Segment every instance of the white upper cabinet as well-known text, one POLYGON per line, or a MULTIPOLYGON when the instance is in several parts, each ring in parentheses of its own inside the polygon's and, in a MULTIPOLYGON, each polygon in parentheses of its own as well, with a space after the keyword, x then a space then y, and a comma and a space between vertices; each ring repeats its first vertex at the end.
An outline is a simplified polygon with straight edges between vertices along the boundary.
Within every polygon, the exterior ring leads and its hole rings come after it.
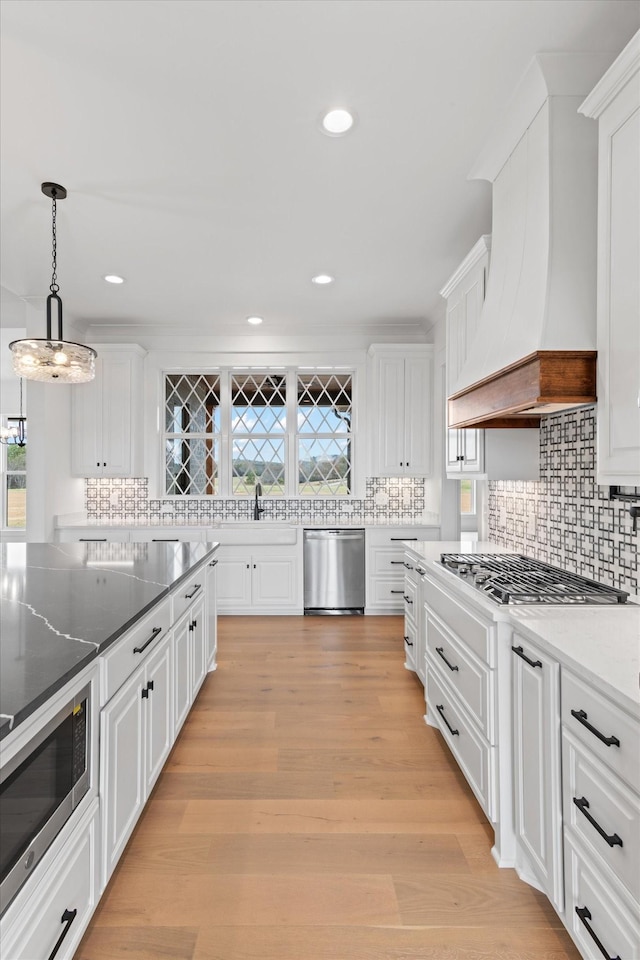
POLYGON ((125 477, 142 475, 142 396, 144 351, 140 346, 132 345, 97 345, 96 376, 90 383, 74 385, 72 396, 72 475, 83 477, 125 477))
POLYGON ((597 313, 597 374, 598 378, 597 479, 603 485, 640 485, 640 31, 633 38, 581 106, 580 113, 599 120, 597 313))
POLYGON ((370 401, 371 431, 371 475, 382 477, 424 477, 431 473, 431 446, 432 346, 424 344, 404 345, 372 345, 369 350, 371 379, 370 401))

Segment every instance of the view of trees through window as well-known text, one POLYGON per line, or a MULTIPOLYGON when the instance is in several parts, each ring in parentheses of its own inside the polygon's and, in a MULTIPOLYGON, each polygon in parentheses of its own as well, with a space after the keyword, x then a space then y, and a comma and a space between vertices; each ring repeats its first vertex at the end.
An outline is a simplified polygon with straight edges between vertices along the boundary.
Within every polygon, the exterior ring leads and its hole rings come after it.
POLYGON ((264 496, 302 495, 329 496, 349 495, 352 490, 352 374, 328 372, 230 372, 219 375, 191 374, 166 374, 165 379, 165 490, 167 495, 200 496, 221 493, 220 479, 229 469, 231 495, 252 496, 259 481, 264 496), (230 463, 220 463, 223 437, 229 436, 230 463), (296 464, 295 475, 289 475, 292 455, 296 464))
MULTIPOLYGON (((26 492, 27 478, 26 474, 27 456, 27 445, 21 446, 11 441, 5 446, 6 460, 5 487, 5 515, 4 522, 7 527, 20 529, 26 527, 26 492)), ((18 422, 9 417, 7 423, 9 429, 18 422)))

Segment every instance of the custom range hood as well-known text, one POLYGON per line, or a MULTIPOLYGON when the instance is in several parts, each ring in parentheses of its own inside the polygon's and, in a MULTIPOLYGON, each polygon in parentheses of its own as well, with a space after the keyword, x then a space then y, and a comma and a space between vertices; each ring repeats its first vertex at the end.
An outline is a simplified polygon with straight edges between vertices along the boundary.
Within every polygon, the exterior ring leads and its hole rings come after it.
POLYGON ((449 427, 538 427, 542 415, 596 401, 596 267, 597 127, 577 112, 582 101, 609 65, 610 57, 576 54, 540 54, 533 59, 510 103, 497 134, 490 139, 468 177, 493 182, 492 255, 484 304, 474 338, 448 401, 449 427))

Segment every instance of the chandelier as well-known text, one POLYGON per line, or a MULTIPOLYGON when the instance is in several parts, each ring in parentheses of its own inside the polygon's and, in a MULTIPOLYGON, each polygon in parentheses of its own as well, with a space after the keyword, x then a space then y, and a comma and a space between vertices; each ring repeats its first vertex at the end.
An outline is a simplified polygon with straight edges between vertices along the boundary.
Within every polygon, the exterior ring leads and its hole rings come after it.
POLYGON ((57 281, 56 201, 66 199, 67 189, 58 184, 46 182, 41 185, 42 192, 52 200, 52 279, 46 305, 47 339, 25 339, 13 341, 9 346, 13 354, 13 369, 18 376, 37 381, 68 383, 83 383, 94 379, 96 351, 85 345, 63 340, 63 308, 57 281), (57 318, 57 339, 52 339, 52 315, 55 311, 57 318))

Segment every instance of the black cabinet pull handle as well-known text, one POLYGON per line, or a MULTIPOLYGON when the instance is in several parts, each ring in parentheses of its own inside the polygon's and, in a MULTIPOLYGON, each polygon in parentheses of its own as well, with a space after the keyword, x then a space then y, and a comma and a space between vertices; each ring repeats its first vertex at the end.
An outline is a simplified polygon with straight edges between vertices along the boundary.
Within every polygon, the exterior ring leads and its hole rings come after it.
POLYGON ((614 745, 620 748, 620 742, 618 738, 613 735, 606 737, 587 721, 588 714, 583 710, 574 711, 573 709, 570 711, 572 716, 576 719, 600 740, 608 746, 614 745))
POLYGON ((437 652, 451 671, 459 671, 459 667, 456 665, 452 665, 445 656, 443 651, 444 647, 438 647, 440 648, 435 648, 437 652))
POLYGON ((393 594, 402 594, 404 597, 404 592, 401 588, 400 590, 391 590, 390 593, 393 594))
POLYGON ((393 565, 405 565, 404 561, 390 561, 390 564, 393 565))
POLYGON ((65 909, 60 922, 65 925, 65 929, 61 933, 52 951, 49 956, 48 960, 54 960, 77 914, 77 909, 70 911, 65 909))
POLYGON ((162 627, 153 628, 151 635, 143 645, 139 647, 134 647, 133 653, 142 653, 152 642, 156 638, 158 634, 162 632, 162 627))
POLYGON ((390 537, 390 541, 417 541, 419 537, 390 537))
POLYGON ((212 561, 209 564, 210 567, 213 567, 218 564, 218 560, 217 559, 212 561))
POLYGON ((413 600, 407 596, 405 595, 404 594, 404 599, 407 603, 411 605, 413 604, 413 600))
POLYGON ((191 593, 189 594, 185 594, 184 597, 186 599, 192 599, 200 588, 201 588, 201 584, 195 584, 193 589, 191 593))
POLYGON ((615 833, 609 836, 588 811, 589 803, 585 797, 579 798, 573 797, 573 802, 604 840, 612 847, 617 845, 623 847, 623 840, 615 833))
POLYGON ((426 571, 419 567, 416 567, 415 569, 417 573, 421 576, 425 574, 426 571))
POLYGON ((153 537, 152 542, 179 542, 179 538, 154 538, 153 537))
POLYGON ((408 646, 412 646, 414 645, 412 641, 410 641, 408 636, 404 636, 404 640, 405 642, 408 646))
POLYGON ((413 570, 415 568, 405 561, 403 561, 404 566, 409 570, 413 570))
POLYGON ((78 542, 106 542, 107 538, 105 537, 103 538, 79 538, 78 542))
POLYGON ((620 956, 610 957, 609 953, 604 946, 592 928, 587 921, 592 920, 592 915, 587 907, 583 907, 581 908, 576 906, 575 911, 584 926, 602 954, 608 960, 621 960, 620 956))
POLYGON ((528 664, 532 667, 537 667, 542 668, 543 664, 540 660, 533 661, 524 654, 522 645, 517 647, 512 646, 512 651, 515 653, 528 664))
POLYGON ((147 699, 149 696, 149 692, 148 685, 144 687, 143 687, 141 691, 141 695, 142 699, 147 699))
POLYGON ((147 682, 147 689, 153 691, 154 687, 154 681, 152 680, 147 682))
POLYGON ((444 705, 436 705, 436 709, 440 714, 446 726, 452 735, 459 735, 459 730, 452 728, 444 714, 444 705))

